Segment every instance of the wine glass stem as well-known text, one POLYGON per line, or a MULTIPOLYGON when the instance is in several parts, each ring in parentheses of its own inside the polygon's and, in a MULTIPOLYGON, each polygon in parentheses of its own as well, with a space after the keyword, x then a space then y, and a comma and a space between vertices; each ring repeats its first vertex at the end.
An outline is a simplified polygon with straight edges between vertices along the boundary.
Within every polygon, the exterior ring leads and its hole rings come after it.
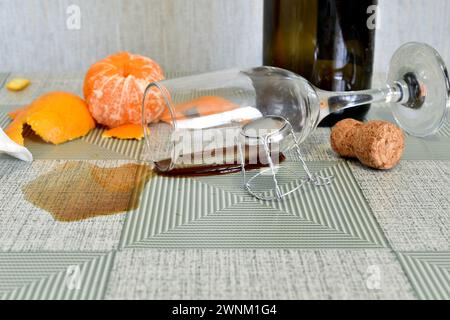
POLYGON ((400 103, 409 99, 407 92, 408 92, 406 83, 399 82, 392 85, 388 85, 384 88, 359 91, 339 92, 332 92, 316 89, 320 100, 320 114, 319 121, 323 120, 327 115, 346 109, 366 105, 373 103, 380 102, 385 103, 396 102, 400 103))

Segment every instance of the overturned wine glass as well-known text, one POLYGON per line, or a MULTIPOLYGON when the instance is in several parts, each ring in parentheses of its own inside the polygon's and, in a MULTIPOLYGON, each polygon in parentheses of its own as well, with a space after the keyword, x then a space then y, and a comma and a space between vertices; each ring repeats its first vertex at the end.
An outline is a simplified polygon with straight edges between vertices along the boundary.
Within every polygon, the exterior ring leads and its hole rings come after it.
POLYGON ((450 104, 450 82, 445 64, 435 49, 423 43, 408 43, 398 49, 391 60, 386 86, 378 89, 350 92, 328 92, 315 87, 302 77, 289 71, 271 67, 260 67, 247 70, 229 70, 173 79, 150 84, 145 91, 142 112, 146 146, 143 158, 152 163, 157 171, 165 173, 175 172, 195 174, 195 169, 202 174, 209 172, 204 168, 213 168, 211 172, 229 172, 233 168, 241 171, 244 179, 244 188, 252 195, 261 200, 274 200, 283 198, 309 182, 319 186, 329 184, 332 177, 316 175, 309 170, 300 151, 300 146, 324 118, 331 113, 376 102, 388 103, 399 126, 411 135, 421 137, 436 134, 445 122, 450 104), (297 168, 283 164, 283 154, 292 150, 296 154, 301 166, 297 168), (148 108, 156 101, 163 106, 157 122, 146 117, 148 108), (297 178, 300 171, 304 176, 297 178), (224 171, 215 169, 226 167, 224 171))

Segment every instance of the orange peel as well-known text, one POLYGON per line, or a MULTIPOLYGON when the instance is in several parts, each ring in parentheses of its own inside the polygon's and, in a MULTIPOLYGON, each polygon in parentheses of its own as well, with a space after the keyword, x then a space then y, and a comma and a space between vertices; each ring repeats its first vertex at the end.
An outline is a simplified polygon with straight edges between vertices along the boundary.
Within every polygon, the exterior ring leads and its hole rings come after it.
POLYGON ((28 108, 28 106, 26 106, 15 110, 8 113, 8 116, 13 120, 22 112, 28 108))
POLYGON ((127 124, 122 126, 111 129, 106 131, 102 134, 102 138, 115 138, 125 140, 140 140, 144 137, 144 133, 143 129, 141 125, 133 124, 127 124))
POLYGON ((31 83, 30 80, 23 78, 14 78, 6 84, 6 88, 11 91, 21 91, 28 87, 31 83))
POLYGON ((15 120, 6 128, 5 132, 12 140, 21 145, 24 145, 23 131, 24 125, 29 125, 33 131, 45 141, 56 145, 76 139, 86 135, 91 130, 95 127, 95 123, 84 100, 73 94, 64 92, 52 92, 44 95, 35 100, 27 107, 22 108, 8 115, 15 120))

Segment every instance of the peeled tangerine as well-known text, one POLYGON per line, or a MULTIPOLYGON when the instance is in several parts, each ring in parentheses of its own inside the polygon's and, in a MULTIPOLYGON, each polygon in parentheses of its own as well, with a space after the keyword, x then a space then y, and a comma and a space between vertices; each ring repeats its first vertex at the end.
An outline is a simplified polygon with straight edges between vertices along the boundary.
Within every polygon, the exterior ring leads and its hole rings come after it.
POLYGON ((5 131, 8 136, 14 141, 20 145, 24 145, 23 131, 24 125, 29 125, 33 131, 45 141, 54 144, 59 144, 85 136, 91 130, 95 127, 95 123, 91 115, 85 102, 77 96, 70 93, 62 92, 53 92, 44 95, 35 100, 29 106, 17 110, 8 115, 14 120, 5 131))
MULTIPOLYGON (((145 89, 149 83, 159 81, 164 79, 164 75, 160 66, 150 58, 125 52, 121 52, 110 56, 94 64, 89 70, 85 78, 84 87, 84 95, 90 111, 95 120, 99 123, 109 128, 115 128, 130 124, 139 125, 142 123, 142 103, 145 89)), ((159 89, 153 88, 149 92, 145 107, 145 122, 150 123, 158 121, 160 116, 164 109, 164 101, 159 89)))

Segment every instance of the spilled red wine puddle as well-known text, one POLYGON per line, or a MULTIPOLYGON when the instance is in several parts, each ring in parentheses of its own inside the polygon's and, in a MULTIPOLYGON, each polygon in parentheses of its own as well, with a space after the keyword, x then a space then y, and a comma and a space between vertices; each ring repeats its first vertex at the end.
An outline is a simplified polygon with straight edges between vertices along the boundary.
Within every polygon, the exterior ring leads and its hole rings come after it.
POLYGON ((40 176, 22 188, 25 199, 36 206, 50 213, 59 222, 74 222, 101 216, 117 214, 137 209, 142 190, 153 174, 150 167, 146 165, 128 164, 115 168, 102 168, 87 162, 68 162, 59 166, 51 172, 40 176))
MULTIPOLYGON (((203 163, 195 164, 195 159, 203 159, 203 158, 201 153, 196 153, 188 154, 185 159, 191 160, 191 164, 187 165, 182 163, 176 164, 172 170, 166 172, 158 170, 158 165, 154 170, 158 175, 172 177, 187 177, 210 176, 224 175, 241 172, 242 168, 237 147, 225 148, 212 150, 210 156, 214 157, 218 151, 220 155, 232 154, 232 156, 228 163, 212 164, 207 164, 203 163)), ((245 152, 245 166, 246 170, 255 170, 268 167, 268 160, 265 153, 253 148, 246 147, 245 152)), ((279 164, 285 161, 286 157, 280 152, 277 159, 276 156, 272 156, 272 161, 279 164)), ((162 167, 168 167, 171 162, 170 158, 156 163, 162 167)))

